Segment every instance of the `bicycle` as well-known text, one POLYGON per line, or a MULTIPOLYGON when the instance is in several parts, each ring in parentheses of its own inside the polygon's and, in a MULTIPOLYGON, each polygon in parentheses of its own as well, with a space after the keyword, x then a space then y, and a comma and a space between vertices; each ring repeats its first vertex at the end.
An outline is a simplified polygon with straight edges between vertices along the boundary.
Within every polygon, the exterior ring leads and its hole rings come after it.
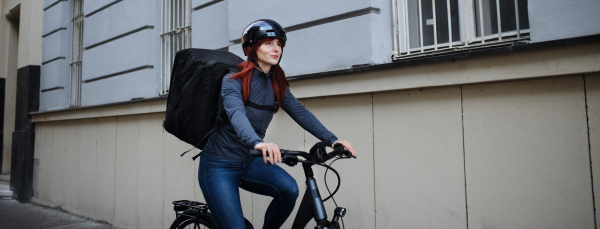
MULTIPOLYGON (((346 209, 342 207, 338 207, 333 197, 339 189, 341 180, 338 172, 330 166, 338 159, 356 158, 340 144, 336 144, 333 151, 328 154, 325 150, 326 145, 323 143, 318 143, 310 149, 310 153, 300 151, 280 150, 282 155, 282 162, 292 167, 301 162, 303 167, 306 180, 306 190, 292 226, 293 229, 305 227, 312 218, 316 223, 315 229, 340 229, 339 221, 341 220, 344 227, 343 218, 346 213, 346 209), (324 177, 329 170, 335 173, 338 179, 338 183, 334 193, 330 192, 325 179, 325 184, 330 196, 322 200, 312 169, 312 165, 319 165, 327 168, 324 177), (331 222, 327 220, 327 214, 323 203, 331 198, 334 202, 336 206, 331 222), (332 158, 337 158, 328 165, 324 163, 332 158), (304 160, 300 160, 298 156, 304 157, 304 160)), ((171 229, 192 228, 202 228, 217 229, 216 224, 211 215, 206 204, 194 201, 187 200, 173 201, 176 218, 170 227, 171 229)), ((263 156, 261 151, 251 150, 251 157, 261 157, 263 156)), ((247 229, 253 228, 252 224, 246 219, 245 220, 247 229)))

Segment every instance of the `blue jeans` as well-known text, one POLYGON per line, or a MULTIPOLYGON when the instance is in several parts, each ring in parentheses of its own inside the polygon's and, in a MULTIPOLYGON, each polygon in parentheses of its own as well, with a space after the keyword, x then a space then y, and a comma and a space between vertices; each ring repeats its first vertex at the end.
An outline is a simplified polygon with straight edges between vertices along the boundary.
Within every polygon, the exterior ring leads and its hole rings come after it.
POLYGON ((248 163, 237 163, 216 157, 206 153, 202 153, 199 166, 198 177, 201 189, 208 206, 219 228, 223 229, 238 228, 245 228, 245 224, 239 194, 239 188, 255 193, 263 195, 270 196, 274 198, 267 209, 264 219, 264 224, 263 228, 279 228, 286 220, 292 211, 299 193, 296 181, 284 170, 280 166, 272 165, 268 166, 264 163, 262 158, 255 157, 248 163))

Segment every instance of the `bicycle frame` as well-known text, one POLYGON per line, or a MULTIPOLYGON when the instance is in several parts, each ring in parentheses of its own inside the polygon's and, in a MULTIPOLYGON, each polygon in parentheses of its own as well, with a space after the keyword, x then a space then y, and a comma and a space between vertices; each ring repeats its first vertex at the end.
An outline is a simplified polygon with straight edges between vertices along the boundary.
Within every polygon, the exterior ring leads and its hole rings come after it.
MULTIPOLYGON (((316 223, 316 229, 321 229, 328 228, 339 229, 340 227, 338 220, 345 215, 347 209, 339 207, 335 209, 332 221, 327 221, 327 215, 314 175, 312 167, 318 159, 314 156, 305 152, 295 151, 281 150, 283 157, 283 162, 290 166, 294 166, 299 162, 297 156, 301 156, 307 159, 307 161, 301 161, 306 179, 306 190, 292 226, 292 229, 297 229, 304 228, 313 217, 316 223)), ((258 151, 253 151, 252 155, 257 156, 262 155, 262 153, 258 151)), ((336 154, 334 152, 325 155, 329 158, 333 158, 336 154)))
MULTIPOLYGON (((323 164, 326 160, 339 156, 355 157, 342 148, 338 151, 336 146, 336 151, 327 154, 323 149, 323 155, 318 154, 314 156, 308 153, 300 151, 295 151, 281 150, 283 162, 290 166, 294 166, 301 161, 306 179, 306 190, 293 223, 292 229, 297 229, 304 228, 314 217, 316 224, 315 229, 340 229, 339 220, 346 215, 346 209, 341 207, 337 207, 334 212, 334 216, 331 221, 327 221, 327 215, 314 175, 312 165, 322 165, 331 169, 337 174, 333 168, 323 164), (308 160, 299 161, 297 156, 301 156, 308 160)), ((175 213, 177 217, 172 227, 178 228, 182 224, 180 216, 185 216, 185 219, 192 219, 196 220, 200 219, 200 214, 204 213, 208 214, 208 208, 206 204, 187 200, 173 201, 175 213), (189 215, 184 213, 188 210, 194 210, 195 215, 189 215)), ((251 156, 256 157, 262 157, 262 152, 255 150, 250 150, 251 156)), ((212 219, 211 215, 206 215, 203 219, 212 219)), ((252 225, 246 220, 247 226, 252 225)), ((338 191, 336 189, 333 194, 338 191)))
POLYGON ((313 217, 317 225, 315 228, 321 229, 326 227, 331 228, 339 229, 339 223, 335 222, 331 222, 327 220, 327 215, 314 175, 312 168, 314 164, 308 163, 302 163, 306 179, 306 190, 302 200, 295 219, 292 226, 292 229, 300 228, 304 228, 313 217))

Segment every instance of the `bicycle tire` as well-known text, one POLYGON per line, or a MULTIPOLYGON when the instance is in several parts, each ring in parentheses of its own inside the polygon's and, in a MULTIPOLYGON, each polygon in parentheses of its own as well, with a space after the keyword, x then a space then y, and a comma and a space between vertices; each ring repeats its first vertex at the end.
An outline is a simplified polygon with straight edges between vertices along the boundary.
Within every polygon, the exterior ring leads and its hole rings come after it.
POLYGON ((200 229, 218 229, 216 223, 212 217, 209 212, 199 212, 196 210, 189 210, 184 212, 184 213, 174 220, 170 228, 171 229, 199 228, 200 229), (194 215, 197 217, 190 217, 186 215, 194 215))

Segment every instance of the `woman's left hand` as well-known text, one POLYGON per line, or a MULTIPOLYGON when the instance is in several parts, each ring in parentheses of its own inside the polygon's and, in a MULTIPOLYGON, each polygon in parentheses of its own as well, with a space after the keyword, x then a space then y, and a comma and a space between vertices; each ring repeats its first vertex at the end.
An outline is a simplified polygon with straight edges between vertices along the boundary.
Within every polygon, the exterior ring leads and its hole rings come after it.
POLYGON ((331 147, 333 148, 335 144, 339 143, 343 145, 347 150, 351 152, 353 156, 356 156, 356 153, 351 144, 346 141, 340 141, 338 140, 334 142, 331 147))

